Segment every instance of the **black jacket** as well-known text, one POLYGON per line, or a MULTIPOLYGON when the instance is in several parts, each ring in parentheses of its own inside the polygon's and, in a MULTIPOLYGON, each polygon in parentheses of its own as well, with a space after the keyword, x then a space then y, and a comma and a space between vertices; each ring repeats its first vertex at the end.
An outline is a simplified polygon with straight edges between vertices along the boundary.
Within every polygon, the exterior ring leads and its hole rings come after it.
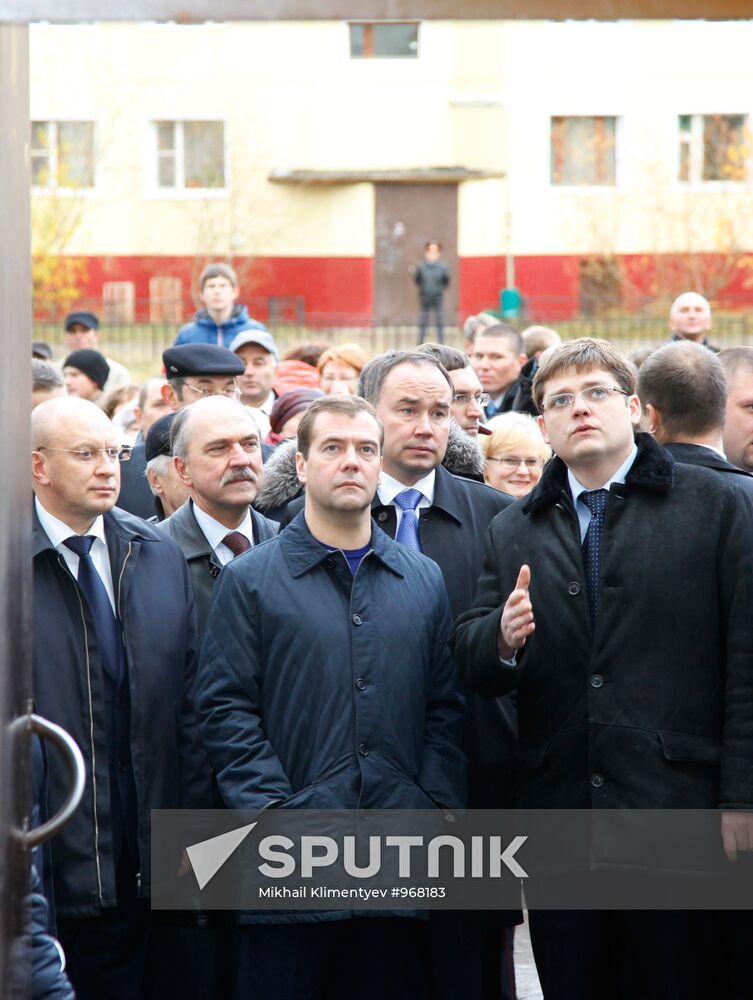
MULTIPOLYGON (((199 639, 203 634, 214 588, 222 569, 196 519, 193 509, 193 503, 190 499, 168 518, 157 526, 157 530, 170 536, 179 546, 188 564, 195 600, 199 639)), ((279 525, 251 509, 251 516, 253 525, 254 543, 259 544, 278 534, 279 525)))
POLYGON ((625 483, 611 486, 602 541, 600 610, 595 635, 589 619, 579 526, 563 462, 554 457, 529 497, 506 510, 491 527, 475 606, 457 624, 453 644, 467 684, 493 694, 517 689, 520 750, 516 762, 516 805, 535 808, 751 808, 753 801, 753 744, 750 720, 753 701, 753 504, 743 490, 715 472, 680 464, 646 434, 638 434, 638 454, 625 483), (530 592, 537 628, 519 654, 515 668, 499 663, 496 645, 501 610, 524 562, 532 568, 530 592))
MULTIPOLYGON (((209 804, 210 788, 208 761, 201 745, 192 703, 196 653, 196 627, 193 596, 187 566, 178 546, 143 522, 114 507, 104 518, 118 617, 122 625, 127 660, 130 703, 130 746, 138 812, 139 893, 147 897, 150 887, 150 810, 209 804)), ((34 568, 34 697, 38 712, 67 730, 80 746, 88 771, 82 804, 64 829, 51 841, 52 869, 57 913, 64 917, 94 916, 116 902, 105 689, 93 622, 74 578, 35 517, 33 544, 34 568)), ((70 784, 66 768, 57 754, 48 756, 47 806, 53 814, 62 804, 70 784)))
POLYGON ((672 455, 676 462, 703 467, 721 473, 742 488, 753 498, 753 475, 724 459, 712 449, 701 445, 681 443, 669 443, 664 445, 665 449, 672 455))

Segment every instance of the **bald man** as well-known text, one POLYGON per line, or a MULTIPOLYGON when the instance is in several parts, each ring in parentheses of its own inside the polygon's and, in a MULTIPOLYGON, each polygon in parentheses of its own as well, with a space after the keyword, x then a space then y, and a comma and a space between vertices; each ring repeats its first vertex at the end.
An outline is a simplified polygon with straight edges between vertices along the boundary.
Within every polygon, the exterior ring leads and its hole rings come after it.
MULTIPOLYGON (((44 401, 32 414, 32 470, 35 499, 33 546, 34 572, 34 698, 37 711, 71 733, 81 749, 87 769, 82 806, 50 844, 59 937, 67 955, 69 975, 79 1000, 107 997, 136 1000, 147 994, 145 969, 150 930, 150 810, 207 805, 211 803, 207 761, 199 740, 190 696, 196 659, 196 626, 193 597, 187 567, 177 544, 115 506, 120 483, 120 464, 128 458, 106 416, 95 404, 73 396, 44 401)), ((48 757, 48 807, 53 814, 67 798, 70 779, 61 757, 48 757)))
POLYGON ((671 305, 669 316, 669 326, 674 341, 687 340, 699 343, 718 354, 721 349, 710 343, 706 334, 711 329, 712 321, 711 307, 708 300, 698 293, 690 291, 678 296, 671 305))

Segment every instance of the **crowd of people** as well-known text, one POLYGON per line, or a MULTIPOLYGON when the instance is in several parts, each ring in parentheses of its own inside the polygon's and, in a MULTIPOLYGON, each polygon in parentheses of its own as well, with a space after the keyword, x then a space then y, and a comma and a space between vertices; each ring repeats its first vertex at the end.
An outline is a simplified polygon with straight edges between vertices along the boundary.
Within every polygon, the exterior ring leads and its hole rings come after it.
MULTIPOLYGON (((151 809, 690 808, 720 810, 719 842, 731 865, 753 840, 753 346, 720 350, 710 343, 711 309, 700 294, 685 292, 671 305, 668 342, 632 360, 603 339, 565 340, 546 326, 519 331, 488 313, 467 318, 463 350, 434 342, 369 358, 359 345, 304 344, 282 355, 271 333, 240 305, 233 269, 215 263, 200 276, 202 309, 162 353, 162 370, 139 384, 101 349, 97 316, 77 311, 65 319, 66 356, 58 367, 47 344, 33 344, 32 470, 34 494, 34 702, 39 713, 67 729, 81 747, 87 771, 83 803, 35 866, 37 903, 48 901, 53 919, 35 922, 34 997, 292 1000, 328 998, 509 1000, 515 997, 514 934, 520 911, 389 913, 326 911, 169 914, 149 911, 151 809)), ((537 910, 535 892, 527 896, 535 960, 546 999, 751 996, 747 914, 537 910)), ((54 755, 35 757, 35 796, 42 819, 66 798, 67 769, 54 755)))

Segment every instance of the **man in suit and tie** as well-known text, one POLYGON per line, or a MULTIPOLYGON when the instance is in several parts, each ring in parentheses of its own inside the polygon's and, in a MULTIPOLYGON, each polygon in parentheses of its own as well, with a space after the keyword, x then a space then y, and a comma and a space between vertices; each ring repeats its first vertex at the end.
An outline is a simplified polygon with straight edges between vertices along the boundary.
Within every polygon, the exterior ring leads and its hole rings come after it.
POLYGON ((215 583, 224 565, 253 546, 275 536, 278 531, 277 523, 269 520, 250 507, 258 492, 263 474, 260 435, 254 419, 246 408, 236 401, 214 396, 182 409, 174 417, 170 431, 172 458, 178 477, 188 491, 188 500, 158 527, 177 542, 187 560, 195 594, 199 635, 203 632, 215 583))
POLYGON ((638 392, 644 411, 644 427, 678 462, 705 467, 721 473, 753 496, 753 475, 728 461, 724 454, 723 435, 727 394, 727 382, 723 366, 719 358, 702 345, 684 340, 671 343, 655 351, 639 369, 638 392))
MULTIPOLYGON (((80 746, 87 769, 83 803, 51 844, 51 862, 59 938, 67 954, 69 975, 80 1000, 141 1000, 147 989, 146 957, 150 938, 150 810, 210 806, 208 762, 199 739, 192 701, 197 644, 194 604, 187 567, 178 546, 142 521, 116 508, 121 463, 127 456, 104 413, 92 402, 64 396, 41 404, 32 414, 32 469, 35 498, 33 549, 34 617, 33 691, 36 708, 44 716, 66 729, 80 746)), ((69 777, 63 761, 53 754, 48 758, 48 808, 57 811, 67 795, 69 777)))
MULTIPOLYGON (((753 842, 753 750, 748 721, 753 685, 753 628, 749 609, 753 594, 753 504, 744 491, 715 471, 678 463, 647 434, 635 433, 641 415, 633 367, 607 342, 585 338, 560 345, 544 357, 532 387, 542 430, 555 454, 532 493, 497 517, 488 534, 482 573, 473 608, 456 624, 455 650, 465 681, 473 688, 493 695, 517 690, 519 742, 514 779, 515 805, 525 808, 576 809, 719 809, 720 848, 731 862, 753 842)), ((686 912, 537 910, 534 887, 528 897, 534 953, 547 1000, 596 1000, 603 997, 684 1000, 698 995, 697 958, 686 912)), ((617 853, 613 875, 632 883, 641 873, 631 868, 631 858, 617 853)))

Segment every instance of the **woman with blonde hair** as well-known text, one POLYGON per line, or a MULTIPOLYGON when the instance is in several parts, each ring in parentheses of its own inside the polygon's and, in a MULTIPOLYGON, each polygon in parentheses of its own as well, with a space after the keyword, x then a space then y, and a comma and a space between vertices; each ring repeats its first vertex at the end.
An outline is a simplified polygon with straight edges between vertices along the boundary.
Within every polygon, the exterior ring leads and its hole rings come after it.
POLYGON ((536 420, 526 413, 508 412, 492 418, 486 426, 490 434, 479 436, 478 440, 485 457, 484 479, 487 484, 500 491, 517 498, 525 497, 539 481, 544 465, 551 455, 551 450, 544 440, 536 420))
POLYGON ((326 394, 338 393, 354 395, 360 373, 368 359, 366 354, 357 344, 344 344, 331 347, 322 353, 317 364, 320 375, 320 388, 326 394))

